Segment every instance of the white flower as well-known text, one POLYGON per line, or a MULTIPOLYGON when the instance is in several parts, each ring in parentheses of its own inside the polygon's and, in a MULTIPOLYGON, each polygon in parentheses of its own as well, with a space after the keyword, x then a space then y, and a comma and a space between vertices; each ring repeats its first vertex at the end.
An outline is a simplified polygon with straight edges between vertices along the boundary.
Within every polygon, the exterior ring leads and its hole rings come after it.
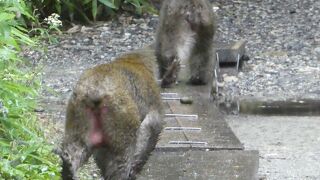
POLYGON ((52 27, 57 27, 62 26, 62 23, 59 19, 60 17, 61 16, 55 13, 52 14, 43 20, 46 22, 46 23, 52 27))

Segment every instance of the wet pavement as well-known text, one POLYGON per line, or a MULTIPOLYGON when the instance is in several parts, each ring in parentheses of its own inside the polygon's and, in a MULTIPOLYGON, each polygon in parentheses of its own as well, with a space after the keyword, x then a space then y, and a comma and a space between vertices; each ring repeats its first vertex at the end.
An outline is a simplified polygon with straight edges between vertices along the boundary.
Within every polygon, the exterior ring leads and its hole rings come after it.
POLYGON ((249 116, 241 115, 239 116, 226 116, 226 120, 233 131, 247 150, 253 149, 255 150, 259 150, 259 179, 264 180, 320 180, 320 134, 320 117, 275 116, 249 116))

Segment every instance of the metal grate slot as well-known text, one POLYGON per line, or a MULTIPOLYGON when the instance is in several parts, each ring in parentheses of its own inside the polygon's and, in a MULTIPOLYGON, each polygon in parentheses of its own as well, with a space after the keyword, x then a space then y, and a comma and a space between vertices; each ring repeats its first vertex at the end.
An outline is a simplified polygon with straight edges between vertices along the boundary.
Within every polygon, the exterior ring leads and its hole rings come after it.
POLYGON ((169 141, 169 144, 181 144, 196 145, 204 145, 204 146, 208 144, 207 142, 199 141, 169 141))
POLYGON ((181 98, 178 93, 161 93, 162 100, 180 100, 181 98))
POLYGON ((165 127, 164 130, 169 131, 201 131, 201 128, 197 127, 165 127))
POLYGON ((176 96, 179 94, 177 93, 161 93, 162 96, 174 96, 172 95, 176 96))
POLYGON ((178 97, 162 97, 162 100, 180 100, 182 98, 178 97))
POLYGON ((189 118, 198 119, 198 115, 196 114, 165 114, 165 117, 180 117, 181 119, 181 117, 185 118, 189 118))

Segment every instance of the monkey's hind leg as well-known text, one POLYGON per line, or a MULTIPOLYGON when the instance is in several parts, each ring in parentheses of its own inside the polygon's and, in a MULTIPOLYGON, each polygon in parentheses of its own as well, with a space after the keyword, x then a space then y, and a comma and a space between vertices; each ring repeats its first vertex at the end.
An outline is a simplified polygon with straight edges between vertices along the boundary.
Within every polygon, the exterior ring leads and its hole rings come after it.
MULTIPOLYGON (((204 85, 211 81, 215 78, 213 70, 214 71, 216 64, 213 51, 212 46, 208 45, 206 50, 202 49, 198 49, 194 51, 196 52, 191 56, 189 60, 190 76, 188 83, 190 84, 197 85, 204 85)), ((207 44, 209 43, 204 43, 207 44)))
POLYGON ((115 152, 106 147, 102 147, 94 150, 93 155, 96 163, 104 180, 123 179, 120 177, 124 170, 123 171, 124 168, 122 166, 124 162, 124 159, 122 159, 123 155, 122 152, 115 152))
POLYGON ((154 110, 155 111, 150 111, 146 116, 141 124, 140 128, 138 130, 135 150, 133 158, 130 159, 128 163, 126 175, 128 178, 126 179, 135 179, 135 175, 141 171, 148 158, 150 154, 154 149, 159 139, 159 136, 162 130, 164 123, 162 117, 158 111, 154 110))
POLYGON ((79 168, 85 163, 86 163, 91 154, 91 150, 87 147, 85 143, 80 141, 81 140, 75 140, 72 138, 65 138, 65 140, 62 145, 61 149, 57 151, 57 154, 59 154, 62 160, 62 170, 61 175, 63 180, 73 180, 78 179, 76 173, 79 168))
POLYGON ((209 63, 205 62, 209 60, 202 59, 205 58, 200 55, 198 56, 194 56, 192 61, 190 63, 190 77, 188 81, 188 84, 199 85, 204 85, 208 83, 208 67, 209 63))

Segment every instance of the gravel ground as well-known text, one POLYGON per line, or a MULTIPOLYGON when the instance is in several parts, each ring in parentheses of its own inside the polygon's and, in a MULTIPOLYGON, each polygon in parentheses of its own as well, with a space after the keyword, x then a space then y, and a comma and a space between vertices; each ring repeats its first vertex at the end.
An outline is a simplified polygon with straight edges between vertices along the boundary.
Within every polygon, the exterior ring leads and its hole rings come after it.
MULTIPOLYGON (((250 57, 250 61, 246 63, 236 79, 235 77, 230 81, 225 81, 225 88, 227 96, 237 95, 244 96, 267 97, 277 99, 298 98, 316 98, 320 92, 320 63, 320 1, 316 0, 260 0, 258 1, 232 1, 224 2, 219 11, 219 29, 217 39, 221 41, 226 41, 244 39, 248 41, 247 46, 247 53, 250 57)), ((228 79, 231 77, 224 76, 228 79)))
MULTIPOLYGON (((246 49, 250 59, 246 62, 237 77, 224 76, 224 95, 231 98, 239 96, 271 97, 275 99, 283 99, 295 97, 316 98, 320 91, 319 79, 320 75, 320 0, 281 0, 229 1, 219 0, 214 3, 220 8, 217 12, 219 25, 216 38, 216 42, 229 42, 245 38, 248 42, 246 49)), ((59 142, 63 131, 64 111, 67 100, 71 92, 72 87, 83 70, 98 64, 108 62, 121 53, 142 47, 153 41, 158 17, 152 16, 132 17, 128 15, 121 15, 117 20, 106 22, 100 22, 91 27, 79 26, 79 30, 59 36, 59 43, 49 46, 46 54, 30 50, 25 51, 25 55, 34 61, 40 61, 43 66, 43 83, 46 87, 43 91, 43 97, 41 101, 44 111, 39 114, 45 126, 48 137, 53 143, 59 142)), ((268 145, 254 145, 255 141, 250 141, 250 135, 246 134, 246 128, 254 128, 256 121, 239 121, 235 118, 229 122, 240 139, 244 141, 245 146, 254 147, 260 150, 262 159, 259 172, 261 176, 267 179, 274 179, 278 177, 282 179, 305 179, 309 175, 314 179, 320 178, 318 174, 305 171, 298 171, 300 176, 290 176, 292 171, 274 170, 278 161, 284 162, 284 168, 287 161, 275 160, 265 158, 269 152, 264 150, 268 145)), ((268 122, 265 120, 260 123, 260 127, 254 132, 265 133, 267 137, 273 133, 273 126, 268 126, 268 122), (261 132, 261 128, 267 129, 261 132), (268 131, 269 127, 272 132, 268 131)), ((297 141, 284 138, 284 134, 279 134, 280 142, 292 142, 302 146, 301 142, 308 138, 303 136, 297 141)), ((319 125, 315 122, 305 121, 306 128, 319 125)), ((289 122, 288 127, 299 127, 298 122, 289 122)), ((294 130, 302 130, 293 128, 288 135, 295 135, 294 130)), ((285 156, 287 152, 276 149, 285 156)), ((298 169, 304 165, 296 163, 298 169)), ((279 120, 283 125, 288 121, 279 120)), ((97 173, 90 172, 88 177, 97 173)), ((303 148, 298 152, 304 152, 303 148)), ((294 153, 289 157, 295 157, 294 153)), ((279 142, 274 139, 274 143, 279 142)))

